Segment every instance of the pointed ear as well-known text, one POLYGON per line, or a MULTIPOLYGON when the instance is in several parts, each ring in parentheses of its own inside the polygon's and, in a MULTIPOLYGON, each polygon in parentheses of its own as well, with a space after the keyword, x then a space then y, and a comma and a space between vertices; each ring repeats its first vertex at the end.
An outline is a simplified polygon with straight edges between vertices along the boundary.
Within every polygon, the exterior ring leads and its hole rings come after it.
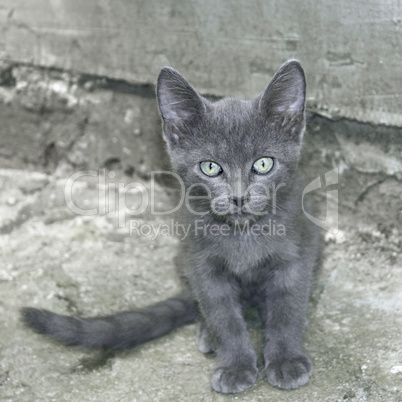
POLYGON ((291 135, 302 136, 304 129, 305 122, 304 117, 306 84, 304 72, 300 64, 297 60, 289 60, 275 74, 259 101, 259 110, 266 116, 267 120, 272 122, 280 127, 291 135))
POLYGON ((201 97, 180 74, 179 72, 172 68, 168 67, 164 67, 159 74, 157 81, 157 97, 160 113, 163 121, 164 133, 166 140, 178 145, 181 136, 190 128, 199 122, 206 110, 206 105, 201 97))

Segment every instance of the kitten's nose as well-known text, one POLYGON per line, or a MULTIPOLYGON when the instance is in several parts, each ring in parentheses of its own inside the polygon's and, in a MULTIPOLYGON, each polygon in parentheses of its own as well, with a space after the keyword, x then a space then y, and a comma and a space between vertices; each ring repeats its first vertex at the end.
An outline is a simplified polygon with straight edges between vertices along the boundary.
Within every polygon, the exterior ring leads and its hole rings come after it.
POLYGON ((247 199, 247 198, 243 196, 241 197, 237 197, 235 196, 231 198, 231 202, 236 206, 240 208, 246 203, 247 199))

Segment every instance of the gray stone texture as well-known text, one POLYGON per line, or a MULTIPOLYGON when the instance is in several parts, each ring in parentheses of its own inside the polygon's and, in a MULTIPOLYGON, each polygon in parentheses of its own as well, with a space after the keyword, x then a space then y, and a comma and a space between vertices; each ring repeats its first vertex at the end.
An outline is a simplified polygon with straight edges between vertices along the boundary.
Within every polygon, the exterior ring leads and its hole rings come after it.
POLYGON ((160 67, 167 64, 179 69, 202 93, 220 96, 231 94, 250 97, 262 91, 268 79, 283 61, 297 56, 302 62, 307 72, 309 107, 329 115, 345 117, 371 123, 402 126, 401 108, 402 80, 401 66, 402 30, 402 6, 399 0, 382 1, 318 0, 261 1, 223 0, 155 0, 141 1, 119 0, 114 1, 74 0, 57 1, 45 0, 2 0, 0 8, 0 48, 12 61, 126 80, 138 84, 153 83, 160 67))
POLYGON ((135 173, 147 177, 150 171, 169 168, 169 163, 161 133, 161 124, 158 112, 153 88, 129 85, 104 79, 33 67, 10 65, 3 68, 7 73, 7 80, 0 89, 0 165, 4 167, 19 168, 35 168, 47 172, 64 169, 65 165, 72 166, 78 170, 104 167, 124 170, 129 175, 135 173))

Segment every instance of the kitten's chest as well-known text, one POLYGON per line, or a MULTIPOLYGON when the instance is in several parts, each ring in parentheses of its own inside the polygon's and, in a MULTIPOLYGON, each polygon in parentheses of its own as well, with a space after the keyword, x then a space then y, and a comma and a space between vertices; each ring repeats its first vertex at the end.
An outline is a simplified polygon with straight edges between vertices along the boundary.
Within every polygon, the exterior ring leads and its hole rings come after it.
POLYGON ((265 262, 266 264, 273 254, 272 243, 266 238, 260 236, 247 234, 236 234, 231 236, 219 237, 214 244, 214 253, 217 258, 225 263, 227 269, 237 274, 241 274, 242 272, 249 271, 265 262))

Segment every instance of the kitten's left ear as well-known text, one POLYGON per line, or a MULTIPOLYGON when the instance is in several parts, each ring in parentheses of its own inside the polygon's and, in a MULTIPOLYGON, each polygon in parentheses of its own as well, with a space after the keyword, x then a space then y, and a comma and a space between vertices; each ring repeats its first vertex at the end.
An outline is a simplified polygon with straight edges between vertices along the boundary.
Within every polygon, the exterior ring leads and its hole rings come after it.
POLYGON ((259 109, 267 118, 267 120, 279 125, 285 131, 292 135, 300 136, 303 134, 305 121, 304 120, 305 102, 306 82, 304 72, 300 64, 297 60, 290 60, 283 65, 275 74, 259 101, 259 109))

